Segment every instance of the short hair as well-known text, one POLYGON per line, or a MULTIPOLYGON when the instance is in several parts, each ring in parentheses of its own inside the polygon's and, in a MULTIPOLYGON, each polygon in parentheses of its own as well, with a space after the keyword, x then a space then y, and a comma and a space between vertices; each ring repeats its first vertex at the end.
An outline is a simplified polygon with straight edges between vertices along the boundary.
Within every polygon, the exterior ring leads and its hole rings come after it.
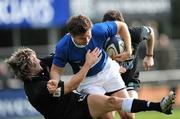
POLYGON ((88 17, 81 15, 77 15, 79 16, 74 16, 70 18, 67 24, 67 26, 69 33, 73 36, 81 35, 85 33, 92 27, 92 23, 90 19, 88 17))
POLYGON ((120 21, 124 22, 124 20, 123 16, 121 12, 117 10, 110 10, 106 12, 103 17, 103 22, 108 21, 120 21))
POLYGON ((34 54, 36 55, 35 51, 31 50, 33 49, 25 48, 21 48, 19 49, 12 54, 10 58, 5 60, 5 61, 13 70, 18 79, 20 79, 24 81, 28 79, 31 74, 29 67, 34 63, 31 60, 31 55, 34 54))

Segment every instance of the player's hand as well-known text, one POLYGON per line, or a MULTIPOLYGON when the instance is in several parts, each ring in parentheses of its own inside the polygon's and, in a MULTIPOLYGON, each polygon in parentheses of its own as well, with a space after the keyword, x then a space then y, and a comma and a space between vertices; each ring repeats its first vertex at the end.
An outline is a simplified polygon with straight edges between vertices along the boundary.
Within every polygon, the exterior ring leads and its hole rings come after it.
POLYGON ((121 73, 125 73, 126 72, 126 68, 125 68, 122 66, 120 66, 119 72, 121 73))
POLYGON ((49 80, 47 84, 47 88, 50 94, 54 94, 56 90, 58 87, 58 81, 54 79, 50 79, 52 80, 49 80))
POLYGON ((150 70, 150 66, 151 68, 154 64, 154 60, 153 57, 145 56, 144 60, 143 61, 143 65, 145 70, 150 70))
POLYGON ((87 63, 90 67, 91 66, 97 62, 95 61, 97 61, 100 54, 101 54, 101 50, 99 48, 95 48, 95 49, 91 51, 89 49, 86 55, 86 65, 87 63))
POLYGON ((128 60, 128 59, 130 56, 129 52, 123 52, 123 53, 115 55, 113 58, 113 60, 115 60, 119 62, 124 62, 122 61, 128 60))

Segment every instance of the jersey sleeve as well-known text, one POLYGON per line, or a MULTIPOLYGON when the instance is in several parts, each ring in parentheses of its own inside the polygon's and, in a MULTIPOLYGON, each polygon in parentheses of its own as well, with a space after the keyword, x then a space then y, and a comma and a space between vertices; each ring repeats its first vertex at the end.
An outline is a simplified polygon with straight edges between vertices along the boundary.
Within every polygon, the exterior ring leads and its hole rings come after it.
POLYGON ((142 26, 138 27, 130 27, 129 30, 131 37, 133 47, 137 47, 141 41, 142 42, 144 40, 149 40, 150 38, 151 31, 149 27, 145 26, 142 26))
POLYGON ((110 22, 111 21, 105 22, 95 24, 93 28, 93 35, 97 36, 95 37, 101 39, 102 41, 102 39, 106 40, 108 38, 116 35, 117 33, 117 26, 115 22, 113 21, 110 22))
POLYGON ((142 26, 141 29, 140 39, 143 40, 149 40, 150 38, 151 31, 149 27, 145 26, 142 26))
POLYGON ((65 67, 65 66, 67 62, 67 58, 65 54, 65 52, 63 52, 64 49, 57 45, 56 47, 55 56, 54 54, 53 64, 55 64, 57 66, 61 67, 65 67))
POLYGON ((51 67, 53 60, 55 54, 53 53, 52 52, 49 56, 45 56, 45 57, 39 59, 45 62, 47 66, 51 67))
POLYGON ((117 26, 115 22, 105 22, 105 23, 107 27, 106 29, 108 30, 105 32, 107 36, 107 38, 110 37, 115 36, 117 33, 117 26))

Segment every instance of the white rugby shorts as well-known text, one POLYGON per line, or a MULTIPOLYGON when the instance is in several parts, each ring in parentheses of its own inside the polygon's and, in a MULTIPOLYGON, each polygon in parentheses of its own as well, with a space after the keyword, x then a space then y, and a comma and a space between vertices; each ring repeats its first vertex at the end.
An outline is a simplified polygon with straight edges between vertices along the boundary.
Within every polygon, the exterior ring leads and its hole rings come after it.
POLYGON ((87 77, 81 83, 77 90, 78 92, 92 94, 103 94, 111 92, 118 90, 120 90, 126 87, 124 81, 123 81, 121 76, 119 72, 119 68, 120 68, 119 64, 115 61, 111 60, 113 59, 108 58, 105 66, 102 71, 101 71, 97 74, 93 76, 87 77))

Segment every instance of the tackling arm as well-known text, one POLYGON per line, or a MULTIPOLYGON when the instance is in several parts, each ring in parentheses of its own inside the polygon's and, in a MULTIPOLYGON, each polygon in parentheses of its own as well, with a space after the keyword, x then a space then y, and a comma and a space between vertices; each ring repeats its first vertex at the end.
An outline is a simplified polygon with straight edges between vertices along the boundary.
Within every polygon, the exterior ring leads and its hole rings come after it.
MULTIPOLYGON (((94 50, 90 52, 90 50, 87 52, 86 56, 86 60, 83 66, 79 72, 74 75, 73 76, 73 77, 66 82, 65 81, 64 88, 64 94, 66 94, 77 88, 81 82, 86 76, 88 72, 91 67, 97 60, 99 55, 100 55, 101 51, 97 48, 94 49, 94 50)), ((62 72, 63 71, 62 68, 60 68, 54 65, 52 65, 51 72, 50 74, 52 79, 48 81, 47 87, 50 93, 53 94, 54 94, 57 88, 58 88, 58 84, 60 77, 60 75, 62 72)))
POLYGON ((48 82, 47 87, 50 93, 53 94, 54 94, 58 86, 58 83, 60 79, 60 75, 63 73, 64 69, 65 68, 61 68, 53 64, 52 65, 50 73, 50 78, 51 78, 48 82))

